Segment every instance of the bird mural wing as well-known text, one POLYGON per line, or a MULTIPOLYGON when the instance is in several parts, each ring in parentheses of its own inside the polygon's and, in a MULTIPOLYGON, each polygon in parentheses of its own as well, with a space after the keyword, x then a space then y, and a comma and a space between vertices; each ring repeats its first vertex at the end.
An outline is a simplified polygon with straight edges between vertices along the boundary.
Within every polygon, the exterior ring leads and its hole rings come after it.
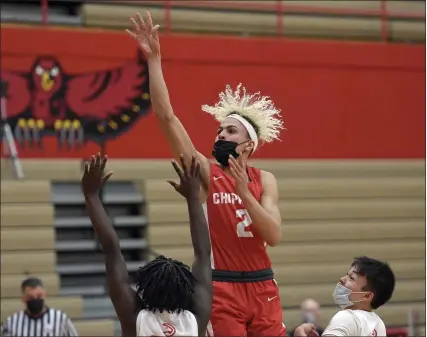
POLYGON ((24 74, 21 74, 4 70, 1 70, 1 84, 4 91, 2 94, 6 99, 6 111, 8 119, 14 119, 18 118, 21 114, 29 113, 29 109, 31 100, 31 93, 30 93, 28 76, 24 74))
POLYGON ((67 87, 65 100, 69 113, 72 117, 80 120, 86 132, 90 138, 101 136, 108 138, 121 132, 137 118, 142 115, 147 113, 150 105, 149 94, 148 71, 144 58, 139 51, 137 58, 128 62, 122 67, 111 70, 103 71, 72 77, 67 81, 67 87))

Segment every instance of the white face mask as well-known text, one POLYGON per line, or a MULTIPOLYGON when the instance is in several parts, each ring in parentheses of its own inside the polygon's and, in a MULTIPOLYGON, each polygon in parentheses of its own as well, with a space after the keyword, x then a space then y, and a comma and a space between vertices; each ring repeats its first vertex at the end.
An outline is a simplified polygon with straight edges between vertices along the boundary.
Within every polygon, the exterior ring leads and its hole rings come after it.
POLYGON ((358 303, 362 301, 362 300, 355 301, 351 301, 349 296, 353 293, 367 293, 365 292, 353 292, 349 289, 343 286, 339 283, 338 283, 333 293, 333 297, 336 304, 342 308, 340 309, 344 309, 354 305, 356 303, 358 303))
POLYGON ((316 315, 312 312, 304 312, 303 317, 304 324, 305 323, 310 323, 315 324, 317 319, 316 320, 316 315))

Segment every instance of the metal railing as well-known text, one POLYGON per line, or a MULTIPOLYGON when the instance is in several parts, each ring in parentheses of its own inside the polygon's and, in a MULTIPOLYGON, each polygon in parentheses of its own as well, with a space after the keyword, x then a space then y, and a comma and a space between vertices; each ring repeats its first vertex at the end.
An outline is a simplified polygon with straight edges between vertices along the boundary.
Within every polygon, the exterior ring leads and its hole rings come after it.
MULTIPOLYGON (((242 3, 217 0, 213 1, 200 1, 194 0, 190 1, 170 0, 166 0, 128 1, 124 0, 118 1, 104 1, 100 0, 96 1, 84 1, 90 3, 115 3, 139 5, 148 5, 162 8, 165 22, 165 32, 169 34, 172 30, 172 22, 171 9, 176 8, 213 9, 227 11, 244 11, 248 12, 252 11, 275 13, 277 18, 276 30, 277 36, 283 36, 286 27, 285 14, 320 15, 347 17, 364 17, 379 18, 381 25, 381 37, 383 41, 387 41, 389 29, 390 20, 396 19, 405 20, 425 20, 425 14, 399 11, 391 11, 388 7, 390 0, 380 0, 380 5, 378 9, 335 8, 301 4, 288 4, 284 1, 278 0, 274 3, 262 3, 258 2, 250 3, 246 2, 242 3)), ((48 25, 48 0, 41 0, 42 12, 42 22, 48 25)))

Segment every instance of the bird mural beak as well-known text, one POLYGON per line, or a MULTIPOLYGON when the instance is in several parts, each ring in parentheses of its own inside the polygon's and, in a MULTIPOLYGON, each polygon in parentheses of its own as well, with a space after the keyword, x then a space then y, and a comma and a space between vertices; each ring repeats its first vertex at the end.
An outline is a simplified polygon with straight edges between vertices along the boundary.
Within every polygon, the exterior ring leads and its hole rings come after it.
POLYGON ((43 90, 47 92, 51 90, 52 90, 53 87, 55 82, 51 77, 49 73, 50 72, 43 72, 43 74, 41 76, 41 86, 43 90))

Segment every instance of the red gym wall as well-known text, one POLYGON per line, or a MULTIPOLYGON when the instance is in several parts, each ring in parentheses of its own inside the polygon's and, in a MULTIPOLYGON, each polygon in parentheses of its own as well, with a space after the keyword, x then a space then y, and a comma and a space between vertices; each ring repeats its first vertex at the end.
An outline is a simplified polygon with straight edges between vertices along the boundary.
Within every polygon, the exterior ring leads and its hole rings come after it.
MULTIPOLYGON (((270 38, 261 39, 178 35, 161 36, 163 67, 174 109, 200 151, 209 155, 216 132, 216 123, 199 109, 202 104, 214 104, 227 83, 235 87, 241 81, 250 92, 258 91, 270 96, 281 110, 287 130, 281 134, 282 141, 266 146, 255 155, 260 158, 425 158, 425 46, 354 42, 301 41, 270 38)), ((123 66, 128 61, 137 57, 137 46, 122 32, 95 30, 9 26, 1 27, 2 42, 1 46, 2 68, 7 71, 29 73, 36 58, 43 55, 55 56, 67 75, 85 74, 123 66)), ((112 158, 170 158, 170 152, 151 111, 114 139, 106 142, 106 151, 112 158)), ((100 145, 90 142, 81 149, 58 150, 55 137, 44 137, 42 149, 20 148, 20 157, 85 157, 99 150, 100 145)), ((22 95, 18 91, 10 94, 22 95)))

